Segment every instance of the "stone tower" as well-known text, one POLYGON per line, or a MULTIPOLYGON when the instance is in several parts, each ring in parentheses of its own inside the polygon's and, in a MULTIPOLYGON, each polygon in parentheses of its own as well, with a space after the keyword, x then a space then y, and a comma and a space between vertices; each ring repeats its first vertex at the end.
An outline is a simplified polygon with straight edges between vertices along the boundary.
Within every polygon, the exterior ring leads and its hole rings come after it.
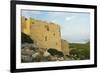
POLYGON ((31 24, 31 20, 27 18, 23 17, 21 17, 21 32, 23 32, 28 35, 30 35, 30 30, 31 32, 30 28, 31 24))

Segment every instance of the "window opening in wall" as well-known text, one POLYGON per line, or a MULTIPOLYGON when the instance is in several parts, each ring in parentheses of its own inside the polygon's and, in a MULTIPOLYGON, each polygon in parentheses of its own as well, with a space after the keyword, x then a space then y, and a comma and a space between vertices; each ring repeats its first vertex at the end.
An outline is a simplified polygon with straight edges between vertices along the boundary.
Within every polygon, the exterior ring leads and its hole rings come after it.
POLYGON ((47 36, 45 36, 45 41, 47 41, 47 36))
POLYGON ((47 30, 48 32, 49 30, 49 26, 47 25, 45 25, 45 27, 47 30))

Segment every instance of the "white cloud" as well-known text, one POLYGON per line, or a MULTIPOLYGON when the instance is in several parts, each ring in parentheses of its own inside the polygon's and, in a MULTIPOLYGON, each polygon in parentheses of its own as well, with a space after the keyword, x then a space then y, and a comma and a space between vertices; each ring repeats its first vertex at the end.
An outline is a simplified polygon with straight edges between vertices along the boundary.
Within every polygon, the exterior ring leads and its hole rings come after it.
POLYGON ((66 17, 65 20, 68 21, 72 20, 74 17, 75 16, 69 16, 71 17, 66 17))

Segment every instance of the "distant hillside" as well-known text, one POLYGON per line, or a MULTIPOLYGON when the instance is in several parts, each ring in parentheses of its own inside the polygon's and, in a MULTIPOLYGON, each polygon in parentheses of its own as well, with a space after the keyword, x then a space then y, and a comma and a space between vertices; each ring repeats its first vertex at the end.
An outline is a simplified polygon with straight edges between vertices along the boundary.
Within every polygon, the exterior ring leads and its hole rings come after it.
POLYGON ((72 43, 68 44, 70 45, 70 55, 72 55, 74 59, 85 60, 85 59, 89 59, 90 57, 90 42, 88 42, 84 44, 80 43, 72 43), (74 56, 75 56, 75 57, 74 58, 74 56))
POLYGON ((69 43, 70 47, 70 48, 74 48, 81 49, 79 48, 83 49, 90 48, 90 43, 88 42, 84 44, 80 43, 69 43))

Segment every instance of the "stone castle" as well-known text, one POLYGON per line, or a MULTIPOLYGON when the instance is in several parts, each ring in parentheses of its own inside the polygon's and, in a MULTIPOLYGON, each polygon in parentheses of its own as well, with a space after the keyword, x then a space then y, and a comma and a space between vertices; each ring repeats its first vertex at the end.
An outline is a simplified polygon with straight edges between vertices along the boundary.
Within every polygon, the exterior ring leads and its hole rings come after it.
POLYGON ((66 55, 70 54, 69 53, 69 46, 67 42, 61 39, 61 37, 60 26, 58 24, 52 23, 47 22, 39 20, 34 20, 36 19, 22 17, 21 20, 21 31, 28 35, 34 40, 35 44, 38 44, 36 45, 40 48, 48 48, 46 49, 53 48, 59 50, 57 51, 61 51, 66 55))

